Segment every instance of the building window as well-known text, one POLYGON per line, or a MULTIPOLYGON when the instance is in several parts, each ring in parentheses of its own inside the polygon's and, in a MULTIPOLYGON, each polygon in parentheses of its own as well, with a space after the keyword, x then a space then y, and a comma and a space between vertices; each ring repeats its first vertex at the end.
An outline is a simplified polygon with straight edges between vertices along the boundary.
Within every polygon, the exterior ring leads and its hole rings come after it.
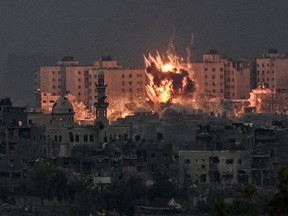
POLYGON ((233 164, 233 159, 226 159, 226 164, 233 164))
POLYGON ((190 160, 189 159, 185 159, 184 162, 186 164, 190 164, 190 160))
POLYGON ((217 70, 214 68, 212 68, 212 72, 215 72, 217 70))
POLYGON ((125 85, 125 81, 122 81, 122 85, 124 86, 125 85))
POLYGON ((94 136, 92 134, 89 136, 90 142, 92 142, 94 141, 94 136))
POLYGON ((74 142, 74 136, 72 132, 69 133, 70 142, 74 142))
POLYGON ((208 71, 208 69, 206 68, 204 68, 204 71, 208 71))
POLYGON ((129 78, 132 78, 132 74, 129 74, 129 78))
POLYGON ((85 133, 83 138, 84 142, 88 142, 88 135, 86 134, 85 133))
POLYGON ((131 86, 132 85, 132 81, 129 81, 129 85, 131 86))
POLYGON ((81 71, 78 71, 78 75, 81 75, 81 71))
POLYGON ((205 78, 208 78, 208 75, 205 75, 205 78))
POLYGON ((200 177, 200 182, 201 182, 205 183, 206 181, 206 174, 201 174, 200 177))
POLYGON ((76 134, 75 137, 75 141, 78 142, 79 142, 80 138, 79 140, 79 134, 76 134))

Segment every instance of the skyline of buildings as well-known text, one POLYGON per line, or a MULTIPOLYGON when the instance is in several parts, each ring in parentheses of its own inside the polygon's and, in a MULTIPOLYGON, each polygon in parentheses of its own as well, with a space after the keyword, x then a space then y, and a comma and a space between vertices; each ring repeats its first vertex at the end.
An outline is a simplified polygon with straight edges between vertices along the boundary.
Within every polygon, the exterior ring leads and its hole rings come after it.
MULTIPOLYGON (((281 100, 286 97, 288 92, 285 83, 288 78, 288 59, 285 55, 280 53, 275 49, 269 49, 267 53, 263 53, 261 57, 251 58, 244 58, 233 60, 223 56, 216 50, 211 50, 207 53, 203 55, 202 61, 183 63, 187 64, 189 76, 196 82, 196 89, 195 94, 201 95, 209 100, 214 98, 225 101, 229 103, 235 108, 234 113, 241 111, 246 107, 258 106, 258 108, 252 109, 257 112, 282 112, 288 108, 286 103, 282 103, 281 100), (261 97, 269 97, 273 93, 273 101, 268 101, 270 104, 268 109, 259 108, 258 104, 261 103, 261 97), (265 91, 258 87, 261 86, 271 90, 265 91)), ((98 69, 102 67, 106 77, 105 82, 107 86, 107 99, 110 104, 109 109, 109 114, 114 113, 120 117, 134 112, 133 107, 138 109, 138 103, 143 103, 148 100, 146 89, 149 81, 145 69, 132 69, 128 68, 124 69, 119 63, 110 56, 103 56, 101 61, 95 61, 93 65, 81 65, 71 56, 65 56, 53 66, 41 66, 35 75, 36 109, 46 112, 51 112, 53 103, 61 95, 71 94, 78 103, 81 102, 93 113, 95 113, 94 103, 97 101, 97 92, 96 87, 97 83, 98 69)))

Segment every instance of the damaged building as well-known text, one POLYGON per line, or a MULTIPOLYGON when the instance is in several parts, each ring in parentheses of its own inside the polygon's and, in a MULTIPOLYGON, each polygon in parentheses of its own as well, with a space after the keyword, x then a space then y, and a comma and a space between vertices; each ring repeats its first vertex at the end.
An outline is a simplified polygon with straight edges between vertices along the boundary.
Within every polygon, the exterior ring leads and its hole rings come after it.
POLYGON ((251 167, 251 156, 249 151, 240 151, 218 150, 211 150, 209 151, 205 150, 203 151, 179 151, 179 182, 180 186, 186 187, 195 184, 220 184, 224 185, 247 184, 252 181, 250 173, 251 167))

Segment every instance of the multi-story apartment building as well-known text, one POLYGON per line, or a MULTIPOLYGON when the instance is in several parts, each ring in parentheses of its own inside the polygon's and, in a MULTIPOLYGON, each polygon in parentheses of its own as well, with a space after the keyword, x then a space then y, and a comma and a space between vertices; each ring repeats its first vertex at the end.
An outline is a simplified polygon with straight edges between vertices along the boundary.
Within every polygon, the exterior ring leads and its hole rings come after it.
POLYGON ((288 59, 285 55, 281 54, 275 49, 270 49, 269 48, 268 53, 263 54, 261 58, 257 58, 256 60, 257 68, 257 82, 259 83, 263 83, 267 84, 269 89, 279 91, 288 90, 288 85, 287 87, 288 79, 288 70, 287 72, 288 64, 288 59))
POLYGON ((195 77, 198 83, 198 89, 200 93, 204 93, 209 95, 213 97, 224 98, 224 84, 225 86, 224 79, 224 68, 225 64, 223 60, 219 54, 215 51, 211 51, 207 54, 203 55, 203 61, 201 62, 194 63, 193 62, 192 67, 195 73, 195 77))
POLYGON ((246 59, 242 59, 235 62, 229 59, 222 56, 215 50, 212 50, 208 53, 203 55, 203 60, 199 62, 192 63, 192 67, 194 71, 195 77, 198 83, 198 87, 199 93, 205 94, 211 97, 216 97, 222 99, 238 99, 249 98, 249 93, 253 87, 253 79, 252 75, 253 67, 253 60, 246 59))
MULTIPOLYGON (((47 107, 46 111, 52 110, 50 106, 55 100, 55 98, 51 99, 53 102, 43 105, 44 102, 48 102, 51 100, 46 96, 51 94, 51 97, 69 93, 75 96, 77 100, 83 102, 90 110, 94 111, 94 104, 97 99, 97 91, 96 87, 98 76, 99 68, 102 67, 105 75, 105 83, 107 86, 107 100, 110 104, 113 103, 120 104, 119 100, 126 98, 133 100, 138 100, 146 95, 145 86, 147 82, 146 74, 144 69, 124 69, 115 61, 109 56, 103 56, 100 61, 96 61, 93 65, 84 65, 86 66, 79 65, 79 61, 75 61, 73 57, 65 57, 54 66, 42 66, 36 74, 35 80, 36 103, 39 109, 41 107, 47 107)), ((109 107, 113 109, 113 105, 109 107)))

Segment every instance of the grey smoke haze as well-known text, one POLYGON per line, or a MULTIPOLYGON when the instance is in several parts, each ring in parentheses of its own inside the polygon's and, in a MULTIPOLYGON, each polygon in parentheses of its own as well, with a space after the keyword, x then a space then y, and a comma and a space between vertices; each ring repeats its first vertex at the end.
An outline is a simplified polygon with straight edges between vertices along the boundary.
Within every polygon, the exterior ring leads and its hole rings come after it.
MULTIPOLYGON (((74 55, 82 64, 91 63, 103 55, 111 55, 125 66, 144 67, 143 54, 157 50, 164 53, 174 28, 175 30, 175 47, 180 55, 185 56, 186 48, 191 40, 191 32, 194 36, 194 53, 199 56, 211 48, 216 49, 230 57, 257 56, 264 52, 267 48, 276 47, 280 52, 288 53, 288 45, 287 41, 288 35, 288 0, 273 1, 269 0, 196 0, 102 0, 2 0, 0 6, 0 64, 3 65, 8 54, 27 53, 27 54, 42 53, 55 54, 59 58, 64 55, 74 55)), ((3 77, 4 67, 2 66, 0 73, 3 77)))

